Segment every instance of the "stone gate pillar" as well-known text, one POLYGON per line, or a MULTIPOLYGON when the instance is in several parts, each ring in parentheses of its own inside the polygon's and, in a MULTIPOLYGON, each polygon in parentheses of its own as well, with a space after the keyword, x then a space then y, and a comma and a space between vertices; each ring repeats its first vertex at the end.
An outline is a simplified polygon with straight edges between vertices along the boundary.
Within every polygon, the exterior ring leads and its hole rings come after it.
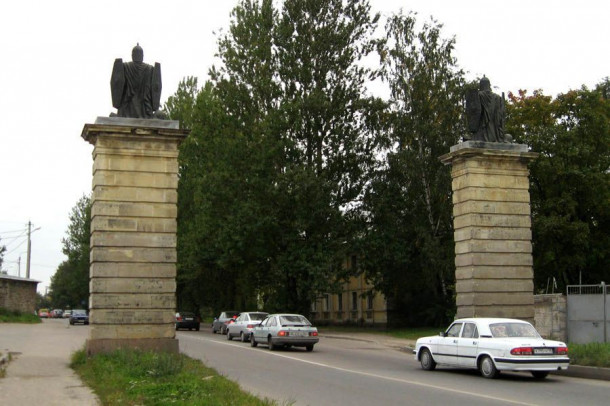
POLYGON ((531 222, 528 162, 537 157, 536 153, 528 152, 527 145, 468 141, 452 147, 450 153, 440 158, 443 163, 452 165, 452 177, 456 278, 457 317, 501 317, 518 318, 534 323, 533 266, 531 236, 531 222))
POLYGON ((124 347, 173 352, 178 352, 178 342, 175 337, 174 320, 176 301, 176 236, 178 161, 178 145, 188 135, 186 131, 178 129, 178 123, 174 121, 106 117, 99 117, 94 124, 86 124, 81 136, 93 146, 93 184, 91 221, 90 288, 89 302, 91 331, 86 350, 89 355, 124 347))

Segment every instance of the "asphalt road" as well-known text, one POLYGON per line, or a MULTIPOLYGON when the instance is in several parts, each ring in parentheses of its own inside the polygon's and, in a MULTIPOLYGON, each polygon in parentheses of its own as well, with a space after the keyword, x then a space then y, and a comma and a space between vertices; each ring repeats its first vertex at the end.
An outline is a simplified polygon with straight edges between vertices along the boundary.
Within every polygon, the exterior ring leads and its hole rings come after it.
POLYGON ((242 388, 261 397, 266 397, 283 402, 292 402, 296 405, 408 405, 453 404, 484 405, 496 404, 517 405, 607 405, 610 394, 610 382, 551 375, 544 381, 535 381, 529 373, 503 373, 500 379, 490 380, 482 378, 477 372, 451 369, 438 369, 432 372, 422 371, 412 355, 380 344, 357 340, 322 337, 311 354, 300 348, 270 352, 264 344, 252 349, 248 343, 227 340, 224 336, 212 334, 210 329, 203 328, 200 332, 178 332, 181 351, 194 358, 200 359, 208 366, 240 384, 242 388))

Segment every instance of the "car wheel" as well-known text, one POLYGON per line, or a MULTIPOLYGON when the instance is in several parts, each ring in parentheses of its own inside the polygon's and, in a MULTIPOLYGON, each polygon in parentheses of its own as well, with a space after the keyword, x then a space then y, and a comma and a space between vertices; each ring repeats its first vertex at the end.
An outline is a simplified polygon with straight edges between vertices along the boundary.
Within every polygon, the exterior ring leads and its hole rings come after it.
POLYGON ((436 367, 436 363, 433 358, 429 350, 425 348, 421 350, 420 357, 420 362, 422 369, 429 371, 433 371, 436 367))
POLYGON ((232 339, 232 337, 229 330, 227 330, 226 334, 227 340, 231 341, 232 339))
POLYGON ((212 328, 212 333, 215 334, 217 333, 217 330, 214 328, 212 328))
POLYGON ((177 327, 176 325, 175 330, 178 331, 179 329, 178 325, 177 327))
POLYGON ((240 332, 240 338, 241 342, 245 342, 247 341, 246 336, 242 333, 244 332, 240 332))
POLYGON ((258 344, 255 340, 254 336, 252 334, 250 338, 250 343, 251 347, 257 347, 257 343, 258 344))
POLYGON ((275 351, 277 348, 277 347, 273 342, 271 336, 269 336, 268 339, 268 347, 271 351, 275 351))
POLYGON ((305 346, 307 352, 312 352, 314 347, 314 345, 312 344, 308 345, 306 345, 306 348, 305 346))
POLYGON ((486 378, 493 379, 498 377, 499 373, 492 360, 489 356, 484 356, 481 360, 479 364, 479 369, 482 376, 486 378))
POLYGON ((195 329, 196 331, 200 331, 200 327, 198 324, 195 329))
POLYGON ((531 371, 532 376, 536 379, 538 380, 542 380, 546 378, 548 376, 549 372, 547 371, 531 371))

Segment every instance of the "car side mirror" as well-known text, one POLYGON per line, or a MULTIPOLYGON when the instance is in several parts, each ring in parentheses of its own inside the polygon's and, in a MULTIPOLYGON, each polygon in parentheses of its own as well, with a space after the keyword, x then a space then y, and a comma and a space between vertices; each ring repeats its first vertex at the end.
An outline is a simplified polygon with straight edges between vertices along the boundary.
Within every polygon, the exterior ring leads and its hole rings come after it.
POLYGON ((447 337, 446 332, 439 332, 439 336, 444 337, 446 337, 446 335, 447 337))

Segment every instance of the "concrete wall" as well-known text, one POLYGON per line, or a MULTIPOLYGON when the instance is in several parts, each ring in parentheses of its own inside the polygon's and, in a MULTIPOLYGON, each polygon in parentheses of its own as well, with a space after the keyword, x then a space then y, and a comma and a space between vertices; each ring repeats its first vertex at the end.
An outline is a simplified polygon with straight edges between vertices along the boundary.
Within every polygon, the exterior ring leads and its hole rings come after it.
POLYGON ((553 339, 561 341, 567 341, 567 301, 566 296, 559 294, 547 294, 545 295, 535 295, 535 326, 538 331, 544 338, 553 339))
POLYGON ((0 307, 10 310, 25 313, 34 313, 36 310, 36 292, 38 281, 28 279, 6 276, 0 276, 0 307))

